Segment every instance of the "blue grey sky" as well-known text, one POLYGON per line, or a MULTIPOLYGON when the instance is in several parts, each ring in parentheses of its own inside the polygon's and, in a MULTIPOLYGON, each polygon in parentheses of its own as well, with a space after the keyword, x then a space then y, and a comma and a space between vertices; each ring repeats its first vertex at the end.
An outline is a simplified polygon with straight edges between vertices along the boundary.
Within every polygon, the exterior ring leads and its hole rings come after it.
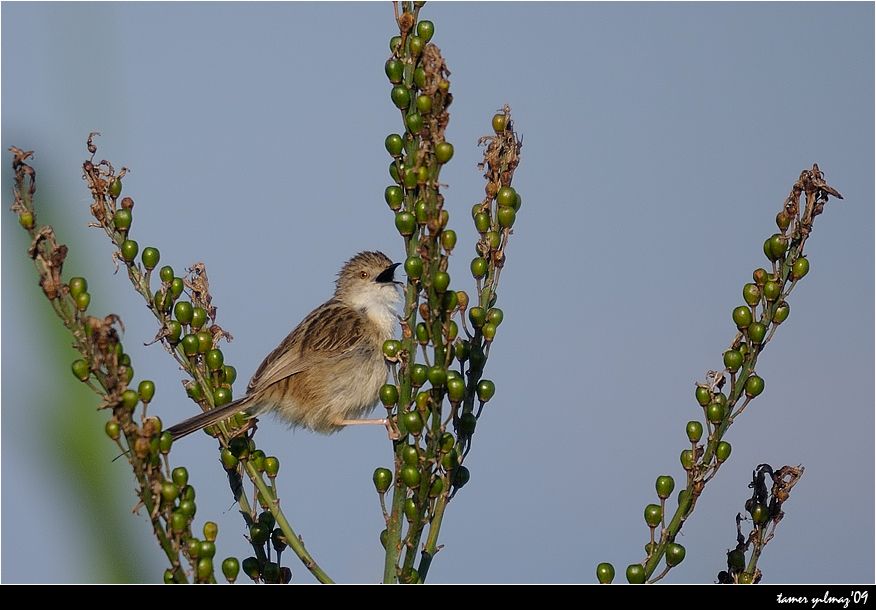
MULTIPOLYGON (((857 582, 874 578, 874 122, 873 5, 869 3, 428 3, 424 10, 452 72, 451 140, 457 154, 442 174, 453 227, 461 238, 450 269, 455 288, 472 290, 468 270, 475 234, 468 212, 482 192, 476 143, 496 109, 508 102, 525 143, 515 185, 523 198, 498 299, 506 315, 487 368, 498 389, 479 425, 467 463, 473 476, 449 507, 430 579, 436 582, 593 582, 597 562, 614 562, 621 581, 625 565, 641 560, 648 533, 641 514, 661 473, 683 480, 678 453, 687 446, 684 423, 702 414, 693 397, 694 383, 716 368, 735 331, 730 316, 753 269, 766 264, 760 245, 773 231, 775 214, 801 170, 817 162, 846 201, 829 203, 806 249, 813 269, 791 295, 791 314, 758 362, 767 389, 728 433, 733 455, 709 486, 679 538, 688 555, 666 582, 713 582, 735 540, 734 516, 744 507, 751 470, 760 463, 806 465, 775 538, 760 562, 765 582, 857 582)), ((160 346, 145 347, 156 326, 122 274, 113 276, 109 242, 87 226, 89 197, 80 176, 88 131, 101 131, 98 156, 133 169, 123 184, 136 203, 132 236, 178 270, 205 261, 221 323, 236 339, 223 350, 244 384, 263 358, 306 313, 329 296, 339 264, 361 249, 379 249, 400 258, 403 248, 381 194, 389 179, 383 137, 402 128, 383 71, 393 27, 390 3, 100 3, 96 4, 6 3, 2 6, 2 145, 36 149, 41 211, 73 251, 67 270, 90 280, 93 312, 120 312, 137 377, 157 380, 154 410, 167 424, 196 412, 179 387, 182 375, 160 346)), ((120 481, 123 498, 83 500, 64 469, 66 420, 102 428, 103 414, 63 411, 64 403, 87 396, 67 370, 74 355, 52 321, 24 253, 27 244, 11 213, 2 215, 2 580, 8 582, 107 580, 99 559, 89 559, 89 539, 101 536, 103 519, 115 518, 142 549, 136 579, 159 580, 165 565, 143 518, 129 515, 134 499, 124 461, 111 462, 110 442, 96 436, 91 472, 100 481, 120 481)), ((284 508, 322 566, 339 581, 377 582, 382 573, 381 516, 370 473, 392 461, 383 430, 357 427, 327 438, 267 421, 259 428, 260 446, 281 458, 280 490, 284 508)), ((217 557, 245 556, 247 546, 211 438, 196 434, 172 452, 198 488, 198 523, 212 517, 221 525, 217 557)), ((298 583, 312 581, 301 565, 290 563, 298 583)), ((7 208, 10 178, 4 151, 3 192, 7 208)))

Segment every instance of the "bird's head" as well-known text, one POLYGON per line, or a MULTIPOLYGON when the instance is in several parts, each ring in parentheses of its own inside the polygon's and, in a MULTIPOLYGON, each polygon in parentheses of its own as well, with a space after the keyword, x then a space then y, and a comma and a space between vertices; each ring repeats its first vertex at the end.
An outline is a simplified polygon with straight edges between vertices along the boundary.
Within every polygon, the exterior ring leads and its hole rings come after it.
POLYGON ((384 317, 388 314, 394 316, 401 297, 398 288, 401 282, 396 281, 394 275, 399 263, 394 263, 383 253, 376 251, 367 251, 358 254, 345 263, 338 275, 336 286, 335 297, 353 307, 364 311, 370 317, 384 317))

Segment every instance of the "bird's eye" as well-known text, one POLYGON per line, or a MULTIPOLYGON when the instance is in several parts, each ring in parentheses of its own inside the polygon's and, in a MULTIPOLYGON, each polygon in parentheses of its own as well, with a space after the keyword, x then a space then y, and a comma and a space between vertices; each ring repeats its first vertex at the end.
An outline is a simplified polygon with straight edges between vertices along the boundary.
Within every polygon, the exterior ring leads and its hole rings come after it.
POLYGON ((360 277, 363 279, 367 278, 368 277, 368 273, 365 271, 361 271, 360 273, 360 277))

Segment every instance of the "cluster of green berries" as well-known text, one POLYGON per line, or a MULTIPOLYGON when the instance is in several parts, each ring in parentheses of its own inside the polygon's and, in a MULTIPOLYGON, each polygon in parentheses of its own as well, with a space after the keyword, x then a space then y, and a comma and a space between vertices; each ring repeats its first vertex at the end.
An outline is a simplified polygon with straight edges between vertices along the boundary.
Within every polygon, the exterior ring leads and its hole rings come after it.
POLYGON ((280 528, 275 527, 276 523, 274 515, 269 510, 264 510, 250 523, 248 535, 250 542, 254 545, 265 546, 265 553, 260 553, 261 559, 253 556, 245 558, 242 563, 244 573, 255 582, 260 581, 271 584, 285 584, 290 582, 292 578, 291 568, 280 566, 280 558, 287 545, 285 536, 280 528), (276 561, 268 561, 267 558, 271 556, 269 545, 276 553, 276 561))

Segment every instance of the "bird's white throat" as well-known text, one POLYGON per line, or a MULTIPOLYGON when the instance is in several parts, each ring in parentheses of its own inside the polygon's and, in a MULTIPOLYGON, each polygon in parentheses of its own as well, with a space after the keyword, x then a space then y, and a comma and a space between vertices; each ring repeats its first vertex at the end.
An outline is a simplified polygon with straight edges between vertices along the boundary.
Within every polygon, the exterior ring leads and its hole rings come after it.
POLYGON ((361 311, 380 328, 381 332, 388 337, 394 335, 394 327, 398 317, 397 308, 402 299, 396 284, 373 284, 353 292, 349 298, 349 304, 356 309, 361 311))

